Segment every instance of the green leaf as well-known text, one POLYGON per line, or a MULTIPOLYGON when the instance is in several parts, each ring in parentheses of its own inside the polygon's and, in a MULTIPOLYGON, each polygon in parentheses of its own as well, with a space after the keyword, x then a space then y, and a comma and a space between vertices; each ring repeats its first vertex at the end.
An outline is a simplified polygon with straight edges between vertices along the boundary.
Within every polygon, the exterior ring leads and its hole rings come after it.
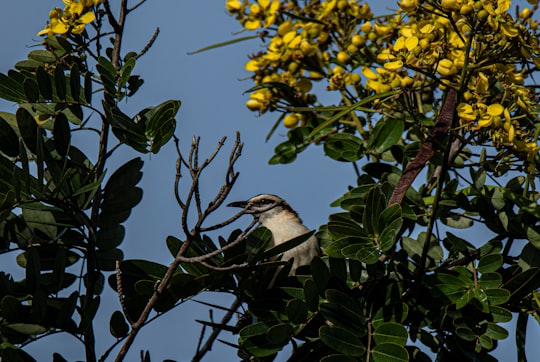
POLYGON ((44 333, 48 330, 44 327, 40 325, 34 324, 16 323, 12 323, 14 324, 10 324, 6 325, 6 327, 19 333, 30 335, 36 335, 44 333))
POLYGON ((154 280, 161 280, 165 274, 168 268, 166 266, 156 263, 144 260, 131 259, 133 260, 126 260, 121 263, 121 269, 122 275, 132 276, 139 278, 146 278, 154 280))
POLYGON ((407 351, 404 347, 399 345, 386 343, 382 343, 375 346, 371 352, 372 357, 374 362, 404 362, 409 361, 409 356, 407 351))
POLYGON ((70 86, 71 96, 73 100, 73 101, 78 102, 80 101, 80 92, 81 88, 80 79, 80 73, 77 64, 73 64, 70 71, 70 86))
MULTIPOLYGON (((56 244, 48 244, 46 245, 42 244, 42 245, 31 248, 28 250, 34 249, 39 253, 40 261, 40 271, 50 270, 54 270, 55 264, 57 261, 57 257, 59 253, 59 248, 64 248, 66 247, 56 244)), ((64 262, 66 266, 70 266, 77 262, 81 258, 78 254, 68 249, 65 254, 65 260, 64 262)), ((16 259, 18 265, 23 268, 27 268, 28 258, 29 258, 28 251, 19 254, 16 259)))
POLYGON ((452 228, 462 229, 471 227, 473 225, 473 221, 471 218, 460 215, 453 215, 451 216, 442 218, 442 222, 446 225, 452 228))
POLYGON ((71 132, 70 128, 69 123, 66 117, 63 113, 59 113, 55 118, 53 132, 55 148, 61 156, 67 156, 71 138, 71 132))
MULTIPOLYGON (((287 241, 281 244, 275 246, 268 250, 266 250, 262 256, 262 259, 269 259, 293 248, 301 244, 310 238, 315 232, 315 229, 304 234, 287 241)), ((271 237, 271 233, 269 230, 270 235, 271 237)))
POLYGON ((37 68, 36 73, 37 85, 38 83, 39 90, 41 94, 45 100, 52 100, 53 95, 51 77, 47 71, 41 66, 37 68))
POLYGON ((26 98, 22 84, 22 82, 20 83, 0 72, 0 97, 8 101, 17 103, 22 102, 26 100, 26 98))
POLYGON ((172 276, 170 283, 170 288, 173 294, 176 298, 181 299, 189 298, 196 295, 204 289, 203 285, 197 280, 195 276, 181 272, 177 272, 172 276))
POLYGON ((378 228, 380 227, 379 220, 380 216, 386 208, 386 199, 382 192, 380 187, 373 187, 368 193, 366 199, 366 208, 363 217, 363 224, 367 231, 371 235, 378 235, 381 230, 378 228))
POLYGON ((495 323, 504 323, 508 322, 512 320, 512 313, 507 309, 497 306, 491 305, 490 307, 490 311, 492 316, 495 323))
POLYGON ((138 204, 142 198, 142 190, 135 186, 140 180, 142 176, 141 169, 143 165, 143 161, 138 157, 129 161, 116 170, 111 176, 107 182, 103 192, 103 200, 101 204, 101 214, 98 225, 102 228, 116 227, 116 224, 124 222, 129 216, 132 208, 138 204))
POLYGON ((527 240, 535 247, 540 250, 540 232, 538 231, 536 226, 530 226, 526 228, 527 238, 527 240))
POLYGON ((540 287, 540 268, 531 268, 519 273, 515 274, 508 280, 502 286, 511 293, 511 301, 520 301, 532 292, 540 287))
POLYGON ((487 327, 486 331, 484 334, 493 339, 498 340, 506 339, 508 336, 508 331, 504 328, 500 326, 495 323, 489 322, 486 323, 487 327))
POLYGON ((266 335, 267 330, 272 326, 276 324, 274 323, 273 323, 265 321, 263 322, 257 322, 249 325, 241 329, 239 333, 240 338, 245 339, 262 335, 266 335))
POLYGON ((369 148, 379 153, 386 151, 391 147, 399 142, 403 134, 404 130, 404 122, 400 120, 396 119, 388 119, 377 122, 376 126, 373 132, 373 135, 370 140, 369 148))
POLYGON ((79 329, 80 333, 84 333, 88 329, 92 323, 99 308, 100 301, 100 297, 97 296, 87 302, 86 308, 84 308, 79 325, 79 329))
POLYGON ((362 239, 358 238, 357 240, 362 242, 361 243, 357 243, 344 247, 341 251, 342 255, 351 259, 360 261, 367 264, 373 264, 377 262, 380 255, 379 249, 377 247, 373 239, 362 239))
POLYGON ((381 325, 386 322, 393 322, 402 323, 406 318, 408 314, 408 308, 407 304, 403 303, 395 303, 384 306, 377 311, 372 319, 373 328, 377 328, 381 325))
POLYGON ((320 296, 324 296, 325 291, 327 285, 330 278, 330 272, 328 268, 324 262, 320 257, 315 257, 312 261, 311 266, 311 270, 315 284, 318 290, 320 296))
POLYGON ((527 243, 524 247, 519 257, 518 265, 524 270, 526 270, 532 267, 540 267, 540 249, 537 248, 530 243, 527 243))
POLYGON ((285 164, 292 163, 296 158, 297 150, 295 145, 289 142, 283 142, 277 146, 274 150, 274 154, 269 161, 269 164, 285 164))
POLYGON ((479 262, 477 267, 479 272, 483 274, 484 273, 494 272, 496 271, 502 266, 503 262, 503 256, 500 254, 488 254, 481 258, 479 262))
POLYGON ((499 288, 502 284, 502 278, 500 274, 496 273, 483 273, 479 279, 478 282, 479 286, 484 289, 492 289, 499 288))
POLYGON ((29 60, 30 59, 35 60, 41 63, 54 63, 57 61, 57 57, 52 51, 46 50, 32 50, 28 55, 29 60))
POLYGON ((126 336, 129 332, 129 325, 127 324, 123 314, 119 311, 115 311, 111 316, 109 326, 110 332, 113 337, 118 338, 122 338, 126 336))
POLYGON ((456 329, 456 333, 458 337, 464 340, 469 341, 474 341, 477 337, 475 333, 470 329, 468 328, 459 327, 457 328, 456 329))
POLYGON ((506 303, 510 298, 511 295, 509 291, 505 289, 500 288, 498 289, 489 289, 485 290, 485 293, 490 304, 491 305, 498 305, 506 303))
POLYGON ((19 144, 18 137, 14 130, 4 118, 0 115, 0 151, 6 155, 10 157, 14 157, 18 156, 19 152, 19 144))
POLYGON ((181 103, 179 100, 169 100, 155 107, 146 113, 147 122, 146 123, 146 135, 149 141, 150 145, 149 151, 153 153, 157 153, 163 145, 169 141, 174 132, 176 124, 175 117, 180 107, 181 103))
POLYGON ((66 100, 66 78, 64 72, 64 68, 61 64, 57 64, 54 73, 55 84, 56 94, 59 100, 63 101, 66 100))
POLYGON ((144 128, 144 124, 137 123, 117 108, 113 106, 108 113, 109 118, 112 126, 112 131, 119 141, 131 147, 135 150, 142 153, 148 153, 148 140, 145 134, 144 128))
POLYGON ((92 78, 92 74, 88 72, 85 76, 84 81, 84 94, 85 100, 87 104, 91 104, 92 98, 92 83, 93 85, 92 78))
POLYGON ((36 210, 25 208, 21 211, 28 226, 35 232, 38 230, 51 239, 55 239, 57 234, 57 223, 52 213, 48 211, 36 210))
POLYGON ((345 328, 350 331, 353 332, 359 336, 365 335, 365 326, 366 322, 364 318, 353 310, 338 303, 322 303, 319 307, 319 312, 324 318, 332 323, 332 325, 345 328))
POLYGON ((294 332, 292 327, 287 323, 281 323, 273 326, 268 329, 266 333, 267 340, 274 345, 285 345, 292 337, 294 332))
POLYGON ((396 323, 389 322, 391 323, 384 323, 378 326, 373 333, 373 337, 376 344, 389 343, 404 346, 407 342, 408 337, 408 333, 406 329, 403 325, 396 323))
POLYGON ((303 301, 296 299, 292 299, 287 303, 286 310, 287 315, 290 321, 295 324, 300 324, 305 323, 308 316, 308 309, 306 305, 303 301))
POLYGON ((334 350, 345 355, 353 357, 361 357, 365 352, 365 348, 362 343, 360 338, 347 330, 343 328, 337 327, 322 326, 319 330, 319 336, 323 342, 329 347, 334 350))
POLYGON ((34 103, 38 101, 39 99, 39 90, 38 86, 34 80, 30 78, 26 78, 23 84, 24 91, 27 98, 30 103, 34 103))
POLYGON ((136 59, 134 58, 129 58, 131 59, 126 60, 120 71, 119 88, 124 88, 130 77, 133 70, 135 66, 136 59))
POLYGON ((226 46, 240 42, 248 40, 260 38, 260 34, 256 34, 254 35, 253 35, 237 38, 223 42, 218 43, 208 46, 202 48, 191 52, 188 52, 188 55, 192 55, 210 50, 226 46))
POLYGON ((517 194, 511 191, 510 189, 506 188, 504 191, 504 197, 513 202, 520 208, 520 210, 528 213, 533 216, 537 219, 540 219, 540 205, 537 204, 536 200, 530 200, 527 198, 517 194))
POLYGON ((106 229, 100 229, 96 234, 96 246, 101 250, 109 250, 115 248, 121 244, 125 236, 125 227, 119 224, 110 227, 106 229))
POLYGON ((97 260, 101 270, 106 271, 114 271, 116 268, 116 262, 119 261, 119 262, 123 260, 123 253, 121 249, 115 248, 114 249, 104 250, 98 250, 96 253, 97 260))
POLYGON ((304 283, 303 289, 304 291, 304 298, 309 311, 314 312, 318 311, 319 303, 319 294, 317 286, 313 279, 307 279, 304 283))
POLYGON ((354 135, 349 133, 336 133, 327 137, 323 145, 325 154, 335 160, 347 162, 353 162, 357 160, 362 156, 363 150, 363 141, 354 135))
POLYGON ((38 133, 39 132, 37 124, 33 117, 27 110, 23 108, 19 108, 16 113, 17 124, 23 140, 27 148, 34 154, 36 154, 38 133))

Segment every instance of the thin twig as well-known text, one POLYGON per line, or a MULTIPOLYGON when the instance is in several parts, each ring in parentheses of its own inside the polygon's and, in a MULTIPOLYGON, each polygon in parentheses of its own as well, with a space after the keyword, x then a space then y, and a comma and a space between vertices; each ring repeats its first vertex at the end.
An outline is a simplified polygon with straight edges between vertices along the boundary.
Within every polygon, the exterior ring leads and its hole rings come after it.
POLYGON ((133 321, 130 316, 126 306, 125 303, 123 290, 121 273, 120 262, 119 260, 116 260, 115 268, 117 287, 117 293, 120 305, 121 305, 122 309, 123 312, 127 320, 131 323, 133 323, 133 321))
MULTIPOLYGON (((211 350, 214 342, 218 336, 222 329, 215 327, 217 328, 213 328, 212 333, 202 348, 198 348, 196 353, 194 357, 192 358, 192 362, 196 362, 201 361, 204 355, 211 350)), ((242 303, 239 297, 232 304, 228 312, 224 316, 221 321, 220 325, 227 325, 242 303)))
MULTIPOLYGON (((150 40, 142 50, 137 54, 135 58, 138 59, 148 52, 148 51, 152 46, 156 40, 160 32, 159 26, 155 31, 151 39, 150 40)), ((141 3, 145 1, 146 0, 142 0, 141 3)))
MULTIPOLYGON (((250 234, 256 221, 249 225, 234 241, 215 251, 193 259, 183 257, 193 240, 200 234, 202 225, 205 219, 222 204, 229 193, 237 177, 233 170, 233 165, 229 164, 227 170, 232 176, 226 179, 225 183, 209 205, 207 209, 200 211, 194 227, 189 230, 187 219, 192 200, 198 197, 199 191, 199 180, 203 171, 215 158, 223 146, 225 138, 220 141, 214 151, 200 166, 198 165, 199 139, 194 137, 189 152, 188 163, 184 160, 178 146, 178 139, 174 138, 177 146, 178 159, 176 165, 177 173, 175 181, 175 195, 182 210, 181 224, 185 235, 185 240, 161 280, 156 283, 153 293, 137 320, 131 326, 131 330, 124 342, 115 360, 122 361, 131 347, 139 331, 145 324, 152 310, 169 283, 181 262, 198 262, 210 268, 221 270, 229 270, 245 266, 241 264, 223 267, 207 265, 206 260, 234 246, 250 234), (192 179, 191 186, 184 202, 179 194, 180 167, 183 163, 187 167, 192 179)), ((233 147, 229 160, 233 163, 238 159, 241 145, 237 136, 237 141, 233 147)), ((227 221, 235 220, 236 215, 227 221)), ((210 345, 217 336, 211 340, 210 345)), ((199 205, 201 201, 196 201, 199 205)))

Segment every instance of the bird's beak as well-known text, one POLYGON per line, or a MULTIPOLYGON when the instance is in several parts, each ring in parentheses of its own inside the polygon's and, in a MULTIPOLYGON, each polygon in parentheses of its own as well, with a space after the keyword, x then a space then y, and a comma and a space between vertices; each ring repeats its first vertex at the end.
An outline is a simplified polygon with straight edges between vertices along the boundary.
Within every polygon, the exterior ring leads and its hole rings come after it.
POLYGON ((248 202, 246 201, 236 201, 238 202, 233 202, 228 204, 227 206, 230 207, 246 208, 248 204, 248 202))

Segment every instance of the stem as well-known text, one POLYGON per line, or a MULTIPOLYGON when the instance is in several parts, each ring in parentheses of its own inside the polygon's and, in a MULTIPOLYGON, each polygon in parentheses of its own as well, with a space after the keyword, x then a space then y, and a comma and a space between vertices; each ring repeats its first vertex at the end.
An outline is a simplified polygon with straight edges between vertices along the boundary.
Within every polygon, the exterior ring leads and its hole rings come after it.
MULTIPOLYGON (((96 247, 96 242, 95 237, 88 237, 87 264, 87 269, 88 283, 86 293, 86 298, 82 306, 82 315, 88 306, 93 301, 96 288, 96 283, 99 276, 99 268, 97 264, 96 247)), ((111 60, 116 69, 120 69, 120 53, 123 36, 124 24, 127 13, 127 0, 122 0, 120 7, 120 13, 118 21, 115 20, 110 11, 108 0, 104 2, 108 17, 114 28, 115 34, 113 50, 111 60)), ((104 171, 106 162, 108 155, 108 140, 110 129, 110 123, 105 114, 102 114, 102 120, 98 157, 96 164, 94 180, 98 181, 101 177, 104 171)), ((95 339, 93 323, 91 322, 84 334, 86 358, 87 361, 93 362, 97 360, 95 345, 95 339)), ((100 206, 102 199, 102 191, 101 186, 97 191, 93 201, 92 208, 90 214, 91 224, 90 228, 92 229, 91 235, 94 235, 98 228, 100 206)))
MULTIPOLYGON (((222 329, 214 327, 211 334, 208 339, 202 347, 202 348, 198 349, 195 355, 192 359, 192 362, 197 362, 201 361, 205 354, 210 351, 214 342, 217 338, 222 329)), ((237 298, 233 303, 226 314, 222 319, 220 324, 225 325, 229 322, 234 314, 241 305, 242 304, 240 298, 237 298)))

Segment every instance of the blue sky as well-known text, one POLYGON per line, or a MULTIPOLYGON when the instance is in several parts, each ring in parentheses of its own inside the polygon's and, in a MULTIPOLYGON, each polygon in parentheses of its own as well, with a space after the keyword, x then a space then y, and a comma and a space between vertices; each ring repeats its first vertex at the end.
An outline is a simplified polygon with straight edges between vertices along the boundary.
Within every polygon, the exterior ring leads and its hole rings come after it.
MULTIPOLYGON (((267 164, 275 146, 284 139, 286 131, 282 126, 267 144, 264 138, 274 123, 275 116, 258 117, 244 107, 247 97, 242 93, 252 85, 249 81, 241 81, 249 75, 243 68, 249 54, 259 48, 256 40, 237 44, 191 56, 186 53, 208 45, 231 39, 234 33, 241 29, 238 23, 224 12, 224 1, 208 0, 187 1, 169 0, 149 0, 128 18, 127 31, 123 51, 141 51, 158 26, 161 32, 153 48, 137 64, 134 73, 142 75, 146 82, 136 96, 129 100, 124 109, 131 114, 149 105, 155 105, 168 99, 179 99, 183 102, 178 117, 177 135, 180 139, 182 149, 187 152, 192 136, 201 136, 202 157, 209 154, 223 135, 229 137, 219 163, 202 178, 202 195, 212 195, 219 188, 225 161, 236 131, 240 131, 245 145, 242 157, 236 166, 241 176, 228 201, 244 200, 258 193, 273 193, 284 197, 299 213, 307 226, 313 229, 326 222, 329 214, 337 211, 328 205, 344 193, 349 185, 356 184, 352 167, 324 158, 320 147, 310 147, 294 164, 273 166, 267 164)), ((143 179, 140 185, 144 191, 143 201, 137 206, 126 224, 127 234, 123 246, 126 260, 143 258, 167 265, 172 261, 164 240, 169 234, 182 238, 179 222, 180 210, 174 200, 173 189, 176 155, 171 143, 156 155, 142 157, 145 162, 143 179)), ((186 303, 144 328, 137 338, 126 361, 137 360, 141 349, 151 350, 152 360, 159 361, 167 358, 187 362, 193 356, 200 331, 195 319, 208 320, 208 308, 194 303, 186 303)), ((0 15, 0 31, 3 35, 0 71, 5 72, 19 60, 23 60, 39 38, 35 35, 45 24, 49 10, 56 6, 63 7, 61 0, 3 0, 0 15)), ((39 360, 51 360, 52 351, 60 350, 68 361, 82 359, 84 355, 82 344, 70 337, 58 335, 34 343, 27 349, 39 360)), ((119 306, 114 295, 108 289, 103 296, 106 306, 95 324, 99 356, 113 341, 108 330, 108 315, 119 306)), ((235 350, 218 343, 204 361, 235 361, 235 350)), ((109 166, 110 173, 119 165, 137 155, 126 148, 117 152, 109 166)), ((215 294, 209 294, 199 299, 219 304, 230 303, 230 298, 215 294)), ((97 137, 76 138, 88 150, 97 149, 97 137)), ((503 361, 512 361, 517 358, 504 346, 498 355, 503 361)), ((0 110, 15 112, 15 106, 0 101, 0 110)), ((225 219, 236 210, 223 209, 216 217, 225 219)), ((512 334, 504 343, 510 348, 514 344, 512 334)), ((245 226, 249 220, 238 221, 237 227, 245 226)), ((384 5, 395 7, 395 1, 386 1, 384 5)), ((15 277, 23 271, 14 267, 15 277)), ((2 265, 10 262, 5 258, 0 258, 2 265)), ((528 336, 533 344, 537 334, 528 336)), ((220 313, 216 311, 214 318, 219 321, 220 313)))

